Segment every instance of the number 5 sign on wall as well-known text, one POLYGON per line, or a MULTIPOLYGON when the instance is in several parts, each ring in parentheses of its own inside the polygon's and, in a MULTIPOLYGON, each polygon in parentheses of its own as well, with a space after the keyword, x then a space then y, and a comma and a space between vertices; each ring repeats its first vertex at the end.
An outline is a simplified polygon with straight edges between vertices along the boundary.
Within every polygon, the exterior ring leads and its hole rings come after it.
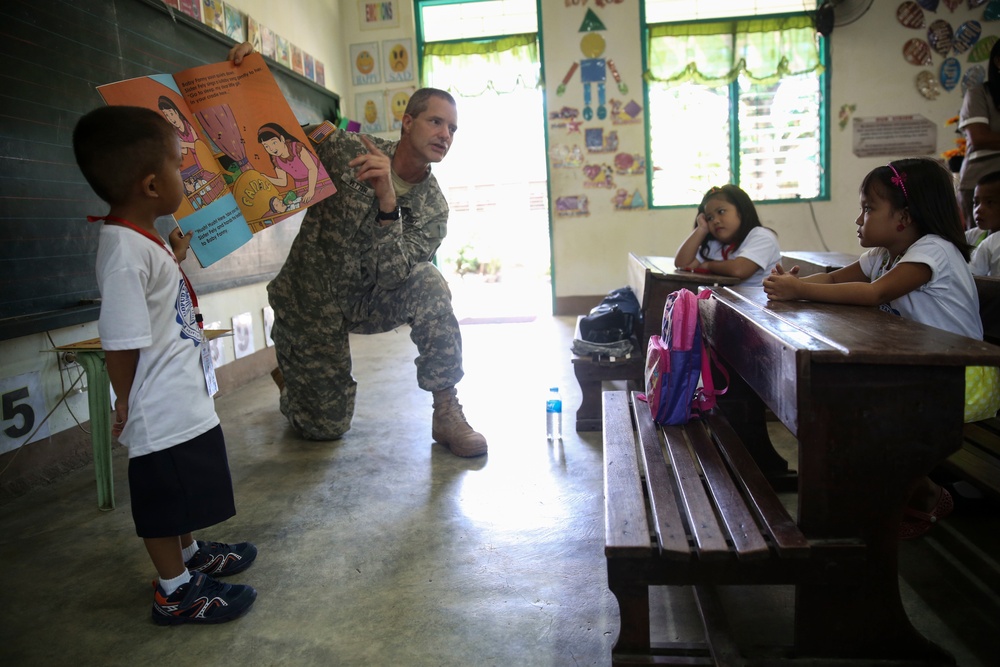
POLYGON ((39 429, 39 423, 47 413, 39 372, 32 372, 13 377, 0 378, 0 453, 5 453, 25 444, 49 437, 48 423, 42 424, 39 429), (34 432, 30 441, 26 438, 34 432))

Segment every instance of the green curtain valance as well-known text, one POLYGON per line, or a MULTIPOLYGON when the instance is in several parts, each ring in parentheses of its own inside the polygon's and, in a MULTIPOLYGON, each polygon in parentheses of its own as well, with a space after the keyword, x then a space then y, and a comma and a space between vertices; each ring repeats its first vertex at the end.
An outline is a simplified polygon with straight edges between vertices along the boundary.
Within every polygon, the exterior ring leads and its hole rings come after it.
POLYGON ((490 90, 500 93, 509 93, 519 89, 533 89, 541 86, 537 34, 506 35, 497 39, 454 42, 437 42, 425 44, 422 61, 422 72, 425 81, 440 88, 442 82, 447 82, 447 91, 461 97, 476 97, 490 90))
POLYGON ((754 83, 772 83, 786 76, 822 72, 818 36, 811 18, 806 15, 774 18, 683 24, 660 24, 649 27, 648 68, 643 77, 649 82, 669 86, 689 82, 710 86, 728 85, 742 75, 754 83))

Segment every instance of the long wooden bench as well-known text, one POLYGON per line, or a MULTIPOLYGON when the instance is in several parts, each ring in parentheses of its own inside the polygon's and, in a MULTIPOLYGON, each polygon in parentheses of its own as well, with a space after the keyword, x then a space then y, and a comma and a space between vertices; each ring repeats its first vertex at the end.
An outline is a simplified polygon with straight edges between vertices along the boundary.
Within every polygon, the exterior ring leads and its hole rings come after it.
MULTIPOLYGON (((656 427, 647 404, 638 398, 638 392, 610 391, 603 393, 606 554, 609 587, 620 605, 621 631, 612 652, 613 664, 742 664, 746 657, 734 640, 714 586, 725 585, 811 583, 830 586, 857 577, 866 555, 862 540, 849 538, 812 543, 804 536, 726 420, 718 414, 682 426, 656 427), (649 586, 692 586, 706 632, 704 643, 650 643, 649 586)), ((792 660, 791 647, 769 647, 765 659, 792 660)))

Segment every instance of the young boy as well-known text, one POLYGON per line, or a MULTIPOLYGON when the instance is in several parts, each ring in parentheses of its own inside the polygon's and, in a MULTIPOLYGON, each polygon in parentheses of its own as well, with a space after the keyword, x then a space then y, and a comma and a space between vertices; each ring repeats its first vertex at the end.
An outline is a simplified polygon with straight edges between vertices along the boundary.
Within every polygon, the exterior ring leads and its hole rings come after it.
POLYGON ((974 248, 970 261, 970 266, 974 275, 989 276, 1000 276, 1000 234, 994 234, 1000 227, 1000 171, 985 174, 978 182, 974 190, 973 207, 973 214, 977 227, 966 234, 974 248), (968 236, 975 231, 975 239, 968 236))
POLYGON ((160 578, 154 584, 153 621, 161 626, 182 623, 218 623, 232 620, 249 609, 257 595, 251 586, 222 584, 213 578, 243 572, 254 560, 258 550, 250 542, 231 545, 194 540, 191 532, 220 522, 236 514, 223 433, 202 370, 201 350, 206 344, 196 311, 196 297, 180 267, 192 237, 176 230, 169 235, 172 253, 155 230, 155 219, 175 212, 184 196, 179 139, 173 127, 157 112, 139 107, 113 106, 94 110, 80 119, 73 133, 74 152, 81 171, 97 195, 111 206, 98 238, 97 274, 102 300, 98 327, 110 380, 116 396, 114 433, 129 449, 129 484, 133 521, 160 578))

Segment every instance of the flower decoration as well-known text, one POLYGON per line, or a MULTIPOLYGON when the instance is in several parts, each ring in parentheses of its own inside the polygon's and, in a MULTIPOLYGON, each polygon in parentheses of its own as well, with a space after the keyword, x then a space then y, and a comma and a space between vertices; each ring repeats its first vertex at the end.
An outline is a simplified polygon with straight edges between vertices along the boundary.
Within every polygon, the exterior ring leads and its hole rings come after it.
MULTIPOLYGON (((955 131, 959 136, 955 138, 955 148, 944 151, 940 154, 946 161, 949 168, 954 174, 959 172, 966 153, 967 143, 964 133, 956 127, 955 131)), ((960 117, 956 115, 945 122, 945 126, 957 126, 960 117)))

